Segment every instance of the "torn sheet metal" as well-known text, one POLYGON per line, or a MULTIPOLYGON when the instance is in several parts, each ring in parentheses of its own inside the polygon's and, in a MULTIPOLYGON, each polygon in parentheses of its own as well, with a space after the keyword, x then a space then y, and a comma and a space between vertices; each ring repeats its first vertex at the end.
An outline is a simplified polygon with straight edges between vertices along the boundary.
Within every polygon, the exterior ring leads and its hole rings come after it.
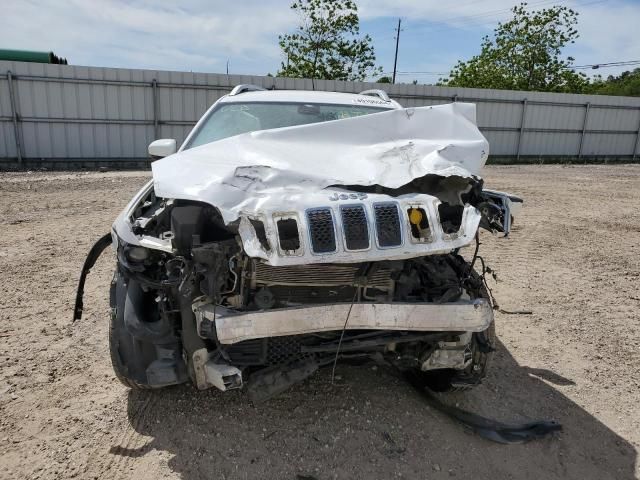
POLYGON ((427 175, 470 177, 479 175, 489 153, 488 143, 475 125, 475 104, 454 103, 445 105, 394 110, 347 119, 247 133, 179 152, 152 164, 155 194, 161 197, 205 202, 218 208, 226 224, 238 219, 241 213, 258 213, 263 203, 278 196, 314 193, 331 186, 352 185, 398 188, 427 175))

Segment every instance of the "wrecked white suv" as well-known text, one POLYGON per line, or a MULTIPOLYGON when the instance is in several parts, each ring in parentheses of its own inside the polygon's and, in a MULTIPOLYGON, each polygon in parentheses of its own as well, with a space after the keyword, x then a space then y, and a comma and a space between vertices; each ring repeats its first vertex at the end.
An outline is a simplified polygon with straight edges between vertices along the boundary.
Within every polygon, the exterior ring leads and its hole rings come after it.
POLYGON ((153 179, 136 195, 115 222, 111 233, 98 241, 87 258, 78 290, 75 318, 81 317, 84 280, 102 250, 112 243, 118 260, 111 288, 110 350, 115 374, 132 388, 157 388, 191 380, 200 390, 213 386, 226 391, 246 386, 254 401, 264 400, 336 361, 377 361, 419 374, 431 388, 439 391, 475 386, 484 377, 494 341, 493 310, 482 276, 475 272, 478 228, 508 234, 513 208, 522 202, 516 197, 483 189, 480 171, 488 157, 488 144, 475 124, 475 105, 462 103, 404 109, 380 90, 352 94, 308 91, 267 91, 243 84, 215 103, 205 114, 176 153, 176 140, 158 140, 149 145, 149 154, 163 158, 152 163, 153 179), (459 254, 465 246, 471 246, 467 260, 459 254))

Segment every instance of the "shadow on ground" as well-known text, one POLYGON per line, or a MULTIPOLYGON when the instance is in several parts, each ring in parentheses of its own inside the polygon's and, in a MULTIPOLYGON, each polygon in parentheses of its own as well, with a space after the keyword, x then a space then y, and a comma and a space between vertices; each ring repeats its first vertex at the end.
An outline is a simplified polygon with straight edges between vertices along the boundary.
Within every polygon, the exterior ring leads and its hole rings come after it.
POLYGON ((151 440, 139 449, 126 449, 114 444, 110 454, 117 456, 142 457, 153 449, 170 453, 169 468, 184 479, 217 478, 340 479, 441 478, 522 478, 633 479, 637 452, 631 445, 559 391, 560 386, 573 385, 572 381, 550 371, 520 366, 499 342, 490 375, 485 384, 470 392, 448 397, 462 407, 501 420, 552 419, 562 422, 564 430, 545 439, 522 445, 504 446, 481 439, 425 404, 418 393, 398 378, 383 370, 370 367, 338 367, 338 385, 331 385, 328 371, 321 372, 305 383, 258 407, 253 407, 244 392, 197 391, 188 385, 154 392, 130 391, 128 401, 128 413, 131 426, 151 440))

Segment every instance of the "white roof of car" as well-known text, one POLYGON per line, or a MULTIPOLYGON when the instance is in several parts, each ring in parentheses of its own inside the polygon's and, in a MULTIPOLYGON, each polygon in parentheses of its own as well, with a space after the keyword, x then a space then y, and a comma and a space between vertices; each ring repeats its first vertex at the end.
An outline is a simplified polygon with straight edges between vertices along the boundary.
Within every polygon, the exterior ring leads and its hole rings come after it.
POLYGON ((290 90, 262 90, 258 91, 250 91, 223 97, 218 101, 222 103, 241 102, 274 102, 319 103, 345 105, 350 104, 393 109, 402 108, 395 100, 386 101, 376 96, 334 92, 318 91, 290 90))

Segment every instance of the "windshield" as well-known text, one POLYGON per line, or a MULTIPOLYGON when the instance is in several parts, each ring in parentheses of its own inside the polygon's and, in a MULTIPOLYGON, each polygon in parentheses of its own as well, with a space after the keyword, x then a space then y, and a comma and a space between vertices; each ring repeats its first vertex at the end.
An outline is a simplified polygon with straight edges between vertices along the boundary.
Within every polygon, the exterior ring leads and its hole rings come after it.
POLYGON ((235 103, 222 104, 212 111, 190 140, 185 149, 191 148, 232 136, 254 131, 308 124, 354 117, 389 110, 385 108, 356 105, 285 103, 265 102, 235 103))

